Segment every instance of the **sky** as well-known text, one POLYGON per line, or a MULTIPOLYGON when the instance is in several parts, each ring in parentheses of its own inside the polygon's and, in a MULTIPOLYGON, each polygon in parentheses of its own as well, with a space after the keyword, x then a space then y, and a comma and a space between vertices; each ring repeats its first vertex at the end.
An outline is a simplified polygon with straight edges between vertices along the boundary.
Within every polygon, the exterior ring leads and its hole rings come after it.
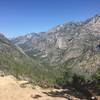
POLYGON ((0 32, 2 33, 9 38, 10 38, 22 35, 33 32, 43 32, 47 31, 52 28, 56 26, 57 25, 71 21, 81 21, 85 20, 90 17, 95 15, 96 14, 100 14, 100 0, 0 0, 0 32))

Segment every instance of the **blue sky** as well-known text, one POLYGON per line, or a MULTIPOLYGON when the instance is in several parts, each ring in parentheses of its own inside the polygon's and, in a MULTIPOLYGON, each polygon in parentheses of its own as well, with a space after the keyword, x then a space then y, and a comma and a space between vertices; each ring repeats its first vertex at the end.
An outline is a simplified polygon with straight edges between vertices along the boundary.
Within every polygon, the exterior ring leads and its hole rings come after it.
POLYGON ((100 0, 0 0, 0 32, 4 33, 7 37, 15 37, 21 35, 23 35, 27 33, 34 32, 39 32, 46 31, 51 28, 59 24, 71 21, 78 21, 87 19, 87 18, 92 16, 98 13, 100 13, 100 0))

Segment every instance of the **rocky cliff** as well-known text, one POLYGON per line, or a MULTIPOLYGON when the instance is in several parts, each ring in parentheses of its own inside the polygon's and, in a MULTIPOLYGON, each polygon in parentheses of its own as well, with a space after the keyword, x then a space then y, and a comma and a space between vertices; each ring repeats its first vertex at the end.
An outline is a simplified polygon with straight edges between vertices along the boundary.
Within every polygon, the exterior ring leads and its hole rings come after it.
POLYGON ((71 22, 62 24, 55 27, 51 29, 47 32, 35 33, 31 33, 24 36, 21 36, 11 40, 16 45, 22 48, 22 49, 27 55, 40 61, 43 63, 46 63, 51 65, 66 64, 66 67, 70 67, 71 68, 73 72, 80 74, 88 76, 92 75, 100 66, 100 44, 100 16, 99 14, 92 17, 90 18, 85 21, 79 22, 71 22))

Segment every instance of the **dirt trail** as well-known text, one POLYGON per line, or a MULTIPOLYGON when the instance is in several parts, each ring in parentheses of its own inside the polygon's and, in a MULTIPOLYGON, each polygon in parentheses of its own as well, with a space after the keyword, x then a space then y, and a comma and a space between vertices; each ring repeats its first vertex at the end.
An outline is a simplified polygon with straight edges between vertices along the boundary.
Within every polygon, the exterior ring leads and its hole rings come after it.
MULTIPOLYGON (((59 90, 55 89, 43 89, 37 86, 34 87, 34 90, 30 84, 26 84, 29 82, 25 81, 20 81, 18 80, 14 77, 10 75, 8 76, 0 77, 0 100, 83 100, 78 98, 78 97, 76 98, 75 94, 72 94, 76 92, 74 92, 68 93, 69 90, 66 89, 66 91, 62 89, 59 90), (69 98, 71 99, 68 99, 69 98)), ((98 100, 100 100, 100 96, 98 96, 98 100)))
MULTIPOLYGON (((24 81, 19 81, 15 78, 12 76, 6 76, 4 77, 0 77, 0 100, 67 100, 66 98, 62 97, 58 97, 48 96, 46 93, 50 92, 52 90, 48 89, 41 89, 40 87, 36 86, 35 89, 32 89, 32 87, 28 85, 29 86, 23 87, 21 87, 21 84, 26 82, 24 81)), ((78 100, 77 98, 76 100, 78 100)))

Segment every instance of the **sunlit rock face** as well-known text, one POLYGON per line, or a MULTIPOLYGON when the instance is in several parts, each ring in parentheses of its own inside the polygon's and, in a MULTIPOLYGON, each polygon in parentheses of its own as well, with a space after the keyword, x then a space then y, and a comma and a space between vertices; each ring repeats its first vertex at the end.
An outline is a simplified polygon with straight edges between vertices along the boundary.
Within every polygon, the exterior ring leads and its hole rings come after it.
POLYGON ((85 73, 85 72, 90 74, 95 71, 98 67, 100 63, 100 57, 99 49, 95 47, 100 43, 100 15, 95 15, 95 16, 90 18, 83 22, 71 22, 59 25, 51 29, 47 32, 35 33, 31 34, 33 33, 24 36, 18 37, 12 40, 14 44, 15 44, 21 47, 24 51, 27 54, 34 58, 35 57, 36 57, 43 62, 47 62, 50 64, 59 64, 63 63, 67 61, 73 61, 70 66, 74 67, 73 68, 73 71, 78 72, 81 70, 82 72, 79 73, 85 73), (92 64, 94 57, 95 59, 95 65, 92 64), (92 68, 94 68, 94 70, 88 70, 92 68))

